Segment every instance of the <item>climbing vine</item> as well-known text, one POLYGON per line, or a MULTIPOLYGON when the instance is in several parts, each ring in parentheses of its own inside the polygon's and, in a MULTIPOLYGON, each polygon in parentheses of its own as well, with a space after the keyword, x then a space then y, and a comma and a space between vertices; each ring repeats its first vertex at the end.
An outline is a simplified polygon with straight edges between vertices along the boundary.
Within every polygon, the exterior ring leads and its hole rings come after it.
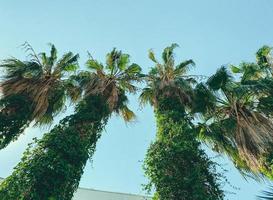
POLYGON ((174 99, 168 98, 164 98, 156 110, 157 128, 157 139, 150 146, 145 159, 144 168, 147 176, 150 180, 150 184, 147 185, 146 189, 151 189, 154 185, 156 192, 154 199, 163 200, 220 200, 224 198, 224 195, 219 182, 221 177, 216 171, 214 163, 208 159, 204 151, 200 149, 200 144, 196 139, 196 134, 185 114, 184 108, 174 99))
POLYGON ((29 124, 31 121, 32 108, 31 103, 26 96, 22 95, 14 95, 12 96, 11 96, 0 99, 0 149, 2 149, 6 147, 12 140, 16 140, 19 136, 29 124))
POLYGON ((84 99, 76 109, 77 113, 67 117, 63 120, 40 140, 36 141, 28 147, 20 163, 14 168, 14 172, 0 185, 0 200, 12 200, 16 199, 21 200, 70 200, 78 186, 85 165, 88 159, 94 154, 97 140, 100 138, 101 132, 107 121, 110 114, 109 110, 104 98, 97 96, 84 99))

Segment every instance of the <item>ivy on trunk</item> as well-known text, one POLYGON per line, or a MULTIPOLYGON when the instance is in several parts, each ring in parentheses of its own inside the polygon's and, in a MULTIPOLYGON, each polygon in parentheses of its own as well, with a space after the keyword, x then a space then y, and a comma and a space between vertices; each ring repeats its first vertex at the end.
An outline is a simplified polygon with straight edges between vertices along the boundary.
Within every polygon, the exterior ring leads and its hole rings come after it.
POLYGON ((85 99, 78 105, 76 114, 69 116, 64 119, 40 140, 38 140, 34 146, 29 146, 24 155, 20 163, 15 167, 14 171, 0 186, 0 200, 12 200, 16 199, 25 200, 70 200, 77 188, 87 160, 93 155, 96 147, 96 143, 105 124, 109 116, 109 110, 104 98, 100 96, 93 96, 85 99))
POLYGON ((147 153, 144 165, 144 168, 147 176, 150 180, 150 184, 148 184, 147 189, 151 189, 154 185, 156 192, 155 199, 166 200, 220 200, 224 198, 223 192, 220 188, 219 179, 221 177, 216 171, 214 163, 208 159, 204 151, 200 149, 200 144, 196 139, 196 134, 185 115, 184 109, 175 98, 164 98, 159 101, 159 105, 155 112, 157 120, 157 136, 156 141, 151 144, 147 153))

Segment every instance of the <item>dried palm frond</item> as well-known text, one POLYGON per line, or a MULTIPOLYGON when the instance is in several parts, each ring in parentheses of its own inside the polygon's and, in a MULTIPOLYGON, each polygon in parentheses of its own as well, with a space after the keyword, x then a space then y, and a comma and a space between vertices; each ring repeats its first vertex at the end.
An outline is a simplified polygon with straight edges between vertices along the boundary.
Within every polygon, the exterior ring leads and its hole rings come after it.
POLYGON ((77 69, 77 61, 79 56, 70 52, 63 55, 61 59, 57 60, 57 51, 54 45, 51 45, 51 51, 49 56, 44 53, 36 54, 32 47, 27 42, 23 46, 29 54, 30 60, 28 61, 21 61, 15 58, 8 59, 4 60, 0 67, 5 69, 6 73, 1 82, 1 86, 4 98, 9 96, 22 94, 28 96, 32 103, 33 108, 32 117, 38 123, 47 121, 49 122, 53 120, 53 116, 60 112, 64 106, 65 102, 65 96, 69 93, 66 87, 67 85, 66 81, 69 74, 77 69), (52 120, 44 120, 43 117, 52 120))
MULTIPOLYGON (((206 129, 208 134, 202 134, 201 139, 210 144, 216 149, 220 150, 221 153, 226 153, 235 164, 238 169, 259 178, 265 173, 260 169, 266 169, 269 167, 267 161, 265 163, 264 158, 268 155, 272 154, 273 136, 273 123, 265 109, 266 104, 261 105, 260 101, 262 98, 269 97, 270 93, 269 85, 272 85, 268 78, 259 80, 261 73, 251 69, 238 81, 235 81, 233 77, 225 67, 221 67, 216 73, 209 78, 206 84, 200 84, 195 88, 194 95, 194 107, 193 111, 198 112, 202 115, 204 122, 209 128, 206 129), (230 123, 223 123, 228 121, 230 123)), ((242 68, 235 68, 231 70, 241 70, 242 68)), ((266 109, 270 112, 270 106, 266 109)), ((246 72, 246 68, 242 71, 246 72)))
POLYGON ((194 92, 193 112, 198 114, 203 121, 204 127, 200 133, 200 139, 210 145, 218 152, 227 154, 228 156, 243 175, 246 174, 258 179, 266 177, 272 179, 272 166, 273 124, 272 117, 273 113, 272 66, 272 60, 271 52, 272 48, 264 45, 256 54, 257 62, 250 63, 244 62, 236 66, 230 65, 231 73, 223 66, 213 75, 207 80, 206 84, 197 85, 194 92))
POLYGON ((273 122, 261 113, 251 110, 245 106, 239 101, 231 101, 231 98, 229 98, 229 102, 225 106, 221 106, 216 108, 214 114, 219 119, 214 119, 217 121, 223 119, 234 119, 235 121, 234 125, 235 129, 230 129, 226 128, 225 131, 230 132, 232 133, 223 133, 235 146, 240 156, 254 172, 258 172, 259 170, 264 164, 261 160, 261 156, 268 153, 269 148, 273 143, 273 122))
POLYGON ((242 114, 238 115, 236 133, 235 137, 235 141, 239 151, 240 156, 242 157, 253 170, 257 172, 257 171, 265 164, 261 162, 261 155, 267 154, 269 148, 273 143, 273 122, 259 113, 252 113, 246 117, 246 114, 242 114))
POLYGON ((137 88, 133 83, 142 81, 141 69, 136 63, 130 64, 129 55, 113 49, 106 57, 106 64, 105 66, 93 58, 89 52, 89 59, 86 63, 87 67, 92 71, 90 72, 88 71, 79 73, 76 79, 84 90, 84 96, 93 96, 100 95, 105 98, 107 103, 110 110, 122 115, 125 121, 132 120, 136 115, 126 106, 127 100, 122 98, 125 98, 125 92, 134 93, 136 92, 137 88))

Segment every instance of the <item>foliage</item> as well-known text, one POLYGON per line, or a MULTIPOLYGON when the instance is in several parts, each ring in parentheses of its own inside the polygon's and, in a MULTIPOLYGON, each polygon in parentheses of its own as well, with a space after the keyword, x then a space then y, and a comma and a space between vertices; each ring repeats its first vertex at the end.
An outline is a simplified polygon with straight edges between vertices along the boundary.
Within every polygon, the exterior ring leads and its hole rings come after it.
MULTIPOLYGON (((10 141, 15 140, 33 120, 38 124, 47 124, 52 122, 54 117, 64 109, 67 95, 71 95, 68 78, 71 73, 77 69, 77 61, 79 56, 69 52, 63 55, 61 59, 57 60, 57 51, 54 45, 51 45, 51 51, 49 57, 43 52, 37 55, 29 44, 26 43, 24 46, 29 53, 30 51, 30 60, 24 61, 14 58, 6 59, 0 65, 5 71, 1 84, 2 94, 1 101, 6 103, 1 105, 1 115, 7 116, 5 119, 5 123, 2 123, 0 129, 0 138, 8 138, 4 140, 0 140, 0 146, 2 148, 8 145, 10 141), (8 102, 14 98, 12 97, 18 98, 16 96, 22 100, 16 104, 13 102, 8 102), (27 109, 25 113, 21 113, 25 106, 27 109), (16 118, 16 126, 14 126, 14 118, 16 118), (12 112, 12 116, 8 114, 12 112)), ((70 98, 73 100, 77 99, 76 94, 70 98)))
POLYGON ((120 107, 117 107, 120 98, 124 92, 130 93, 134 93, 137 91, 137 87, 132 83, 142 81, 141 67, 134 63, 130 65, 129 55, 113 49, 106 57, 106 64, 105 66, 96 60, 90 55, 88 56, 90 57, 86 64, 88 68, 91 72, 81 71, 76 77, 72 77, 78 84, 79 89, 83 90, 85 96, 94 95, 103 95, 107 99, 107 103, 110 109, 123 116, 126 122, 127 121, 133 120, 135 116, 133 112, 124 104, 120 105, 120 107))
POLYGON ((225 67, 221 67, 217 72, 208 79, 207 83, 203 85, 195 90, 195 102, 198 111, 202 114, 205 123, 200 126, 200 139, 212 145, 214 150, 218 152, 225 153, 231 158, 235 165, 241 172, 256 176, 256 178, 264 175, 272 179, 272 168, 271 159, 273 139, 273 123, 270 117, 273 112, 272 106, 269 102, 273 102, 272 88, 273 84, 272 75, 272 65, 270 59, 270 47, 263 46, 257 53, 257 63, 243 63, 238 66, 231 66, 231 70, 234 74, 231 74, 225 67), (239 80, 233 79, 235 73, 240 75, 239 80), (203 98, 203 102, 199 101, 203 98))
POLYGON ((219 184, 220 176, 216 171, 214 163, 209 160, 203 150, 200 149, 200 145, 196 138, 196 134, 193 128, 191 127, 183 114, 183 108, 178 100, 172 99, 165 100, 160 100, 158 109, 156 110, 157 122, 157 137, 156 141, 152 143, 147 153, 144 166, 147 177, 149 178, 151 182, 146 189, 150 189, 154 185, 158 196, 154 199, 167 200, 212 200, 223 199, 224 196, 219 184), (170 104, 174 107, 170 110, 170 104))
POLYGON ((20 163, 16 166, 12 175, 6 179, 0 186, 0 199, 7 200, 19 199, 22 200, 70 200, 78 186, 86 162, 94 154, 96 143, 100 136, 101 132, 107 121, 113 112, 122 114, 125 120, 131 120, 134 115, 127 106, 128 101, 125 92, 132 92, 137 88, 132 83, 136 81, 140 81, 140 67, 135 64, 129 66, 129 56, 114 49, 111 53, 107 55, 107 63, 105 67, 100 63, 100 69, 93 70, 95 66, 99 63, 93 59, 88 61, 87 64, 91 71, 80 72, 79 74, 71 77, 70 82, 77 94, 83 92, 83 100, 78 104, 75 114, 69 116, 64 119, 40 140, 36 142, 35 147, 29 147, 25 153, 20 163), (129 89, 135 88, 133 91, 129 89))
POLYGON ((148 103, 149 103, 157 108, 158 98, 160 96, 164 96, 166 97, 171 96, 179 98, 181 104, 187 106, 191 103, 192 97, 192 85, 195 81, 192 76, 186 74, 190 68, 190 67, 195 65, 191 59, 187 60, 175 65, 174 54, 174 49, 179 46, 177 44, 173 44, 170 46, 165 48, 162 55, 163 64, 159 63, 155 57, 154 53, 151 49, 149 52, 149 58, 155 63, 155 67, 152 68, 147 76, 145 77, 147 85, 142 91, 140 97, 140 101, 142 105, 148 103))
POLYGON ((50 45, 51 49, 49 57, 45 52, 43 52, 37 55, 29 44, 25 44, 26 51, 30 52, 30 58, 28 61, 24 61, 14 58, 4 60, 0 66, 5 69, 6 73, 2 82, 1 85, 3 92, 3 98, 13 95, 18 95, 23 94, 29 98, 32 102, 34 109, 31 117, 36 120, 37 123, 47 123, 52 121, 54 116, 60 112, 65 105, 66 93, 66 81, 69 75, 78 68, 77 62, 79 55, 75 55, 71 52, 64 54, 58 61, 57 56, 57 50, 54 45, 50 45))
POLYGON ((17 139, 17 138, 24 130, 27 127, 31 120, 31 114, 32 108, 30 103, 26 97, 21 95, 16 95, 1 99, 0 100, 0 111, 1 109, 0 116, 0 149, 4 148, 13 140, 17 139))
POLYGON ((156 190, 154 199, 167 200, 181 200, 185 199, 200 200, 210 200, 223 199, 224 196, 218 183, 218 175, 215 171, 214 164, 208 159, 203 151, 199 149, 200 144, 197 142, 195 133, 192 122, 192 117, 188 114, 192 107, 193 99, 194 95, 193 86, 196 82, 193 76, 185 75, 191 65, 195 65, 191 59, 175 65, 173 50, 178 46, 173 44, 165 49, 162 54, 163 64, 159 63, 151 50, 148 57, 155 63, 155 67, 151 69, 149 74, 145 77, 147 85, 143 90, 140 96, 140 100, 141 104, 150 103, 154 108, 157 120, 157 132, 156 141, 152 143, 147 153, 144 165, 145 172, 150 181, 146 188, 148 191, 154 186, 156 190))
POLYGON ((100 133, 108 119, 110 113, 103 97, 95 96, 86 99, 79 104, 76 114, 69 116, 62 120, 59 125, 55 127, 33 146, 31 146, 26 150, 20 163, 15 167, 14 171, 0 186, 0 199, 7 200, 19 199, 22 200, 46 200, 50 199, 63 200, 68 200, 72 198, 73 194, 77 188, 86 162, 94 153, 97 141, 100 136, 100 133))

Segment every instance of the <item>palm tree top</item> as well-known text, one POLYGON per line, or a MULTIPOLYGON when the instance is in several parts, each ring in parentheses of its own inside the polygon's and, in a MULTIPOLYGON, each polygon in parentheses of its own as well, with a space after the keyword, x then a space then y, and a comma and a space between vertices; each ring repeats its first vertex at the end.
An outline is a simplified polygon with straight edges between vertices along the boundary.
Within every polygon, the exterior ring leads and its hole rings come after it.
POLYGON ((259 103, 259 94, 253 85, 247 85, 243 77, 237 81, 228 70, 226 67, 221 67, 215 74, 210 77, 206 83, 207 87, 199 88, 195 95, 199 97, 195 99, 204 99, 201 103, 202 113, 208 126, 204 129, 206 134, 201 134, 202 136, 215 138, 209 141, 222 152, 229 154, 232 159, 236 158, 235 162, 242 160, 244 161, 242 170, 249 172, 251 169, 254 175, 260 176, 259 171, 263 164, 261 161, 261 155, 264 155, 268 153, 268 144, 272 144, 273 123, 264 113, 259 111, 258 107, 259 103), (240 154, 236 156, 234 153, 240 154))
POLYGON ((195 83, 193 76, 186 75, 190 68, 196 64, 190 59, 182 62, 176 65, 175 62, 174 49, 178 47, 178 45, 174 43, 164 49, 162 53, 162 64, 157 60, 155 55, 153 51, 149 49, 149 58, 156 64, 151 69, 149 73, 145 78, 147 85, 143 90, 140 99, 141 104, 149 103, 154 106, 157 106, 158 98, 160 96, 175 96, 179 98, 182 104, 186 104, 189 103, 191 94, 190 94, 192 89, 191 87, 192 83, 195 83))
POLYGON ((175 43, 165 48, 162 53, 162 59, 163 63, 161 63, 157 60, 153 51, 149 49, 149 57, 156 65, 150 71, 149 75, 151 76, 155 76, 161 79, 161 81, 170 82, 180 77, 184 77, 190 68, 190 67, 195 65, 195 63, 190 59, 182 62, 177 65, 175 65, 175 60, 174 49, 178 47, 180 47, 175 43))
POLYGON ((110 110, 118 113, 120 112, 126 121, 132 120, 135 116, 133 112, 127 107, 127 98, 124 93, 135 93, 138 89, 135 83, 142 81, 141 67, 134 63, 130 64, 130 56, 119 51, 114 48, 111 52, 106 55, 106 61, 105 65, 96 60, 89 54, 89 58, 86 63, 86 65, 89 70, 80 72, 75 78, 84 92, 84 96, 102 95, 107 101, 110 110))
POLYGON ((5 75, 3 76, 1 84, 3 94, 4 98, 13 95, 25 95, 32 100, 34 109, 33 114, 33 118, 38 122, 50 122, 53 120, 53 116, 59 113, 63 109, 65 102, 65 87, 66 81, 71 73, 74 73, 78 68, 78 61, 79 55, 71 52, 65 53, 58 61, 57 56, 57 49, 53 44, 49 44, 51 49, 49 56, 44 52, 36 54, 33 48, 26 42, 22 47, 28 52, 29 60, 23 61, 13 57, 9 59, 3 60, 0 66, 5 69, 5 75))
POLYGON ((272 78, 273 72, 273 62, 272 51, 272 47, 266 46, 266 45, 262 47, 256 52, 256 62, 243 62, 237 66, 233 65, 230 66, 233 73, 237 74, 241 74, 242 76, 241 75, 242 82, 257 80, 265 78, 272 78))

